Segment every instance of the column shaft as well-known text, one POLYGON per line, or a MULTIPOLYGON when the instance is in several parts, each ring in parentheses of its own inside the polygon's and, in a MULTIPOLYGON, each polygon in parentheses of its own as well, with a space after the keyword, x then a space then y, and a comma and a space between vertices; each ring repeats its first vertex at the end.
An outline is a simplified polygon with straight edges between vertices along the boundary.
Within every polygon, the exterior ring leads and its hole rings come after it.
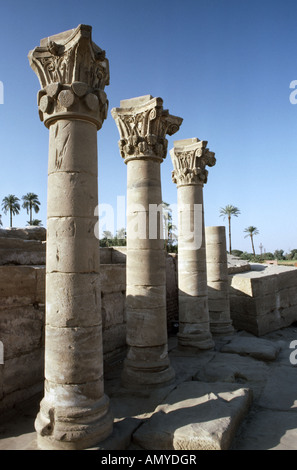
POLYGON ((208 298, 206 267, 205 238, 203 194, 203 185, 207 180, 206 163, 210 166, 215 164, 214 154, 206 148, 207 142, 196 139, 187 139, 174 142, 174 147, 170 152, 174 169, 172 174, 173 180, 177 184, 179 221, 178 222, 178 277, 179 299, 179 328, 178 339, 180 347, 184 347, 204 350, 213 348, 214 344, 211 334, 209 321, 208 298))
POLYGON ((228 267, 225 226, 215 226, 213 227, 206 227, 206 251, 207 269, 208 291, 209 304, 210 328, 213 335, 223 335, 232 334, 234 331, 230 314, 229 290, 228 275, 228 267))
POLYGON ((127 284, 126 299, 128 351, 122 377, 124 386, 136 389, 161 386, 171 382, 175 375, 168 358, 166 301, 166 272, 164 242, 162 231, 162 219, 159 212, 162 206, 160 164, 166 156, 167 144, 166 133, 172 134, 177 131, 182 120, 168 114, 162 107, 162 99, 147 96, 121 101, 121 108, 112 109, 112 114, 116 121, 121 139, 119 143, 121 154, 127 165, 127 284))
POLYGON ((146 385, 154 385, 163 384, 171 380, 174 374, 170 366, 167 351, 166 291, 166 281, 164 241, 160 236, 160 215, 156 214, 159 219, 159 224, 156 220, 156 239, 150 239, 150 224, 154 224, 152 218, 154 213, 150 213, 150 205, 155 205, 161 207, 162 202, 160 172, 160 162, 149 160, 132 160, 127 163, 128 182, 127 193, 127 214, 128 218, 127 233, 127 279, 126 302, 127 326, 127 343, 129 347, 123 374, 123 383, 127 385, 132 381, 146 385), (145 238, 134 238, 136 223, 139 227, 139 236, 142 237, 142 230, 145 238))
POLYGON ((209 349, 213 347, 213 343, 210 332, 209 319, 205 248, 204 210, 203 199, 203 186, 198 184, 190 186, 182 186, 177 188, 178 196, 179 228, 178 245, 178 278, 179 300, 179 331, 178 335, 179 345, 185 347, 196 347, 200 349, 209 349))
MULTIPOLYGON (((98 202, 97 159, 97 131, 101 126, 104 118, 100 101, 94 90, 94 82, 86 82, 85 67, 89 69, 95 56, 90 49, 96 47, 92 42, 90 27, 81 25, 77 29, 42 41, 40 46, 29 54, 31 64, 44 88, 39 93, 39 112, 41 118, 49 129, 48 197, 47 208, 46 297, 45 354, 45 380, 44 395, 35 424, 39 447, 46 449, 61 449, 65 450, 84 449, 95 445, 107 437, 112 431, 112 419, 109 408, 109 401, 104 392, 101 308, 99 244, 95 232, 96 219, 94 215, 98 202), (52 63, 56 64, 56 75, 52 76, 52 63), (74 83, 67 81, 74 76, 78 79, 74 83), (51 81, 60 78, 59 82, 51 81)), ((102 54, 97 63, 98 72, 103 59, 102 54)))

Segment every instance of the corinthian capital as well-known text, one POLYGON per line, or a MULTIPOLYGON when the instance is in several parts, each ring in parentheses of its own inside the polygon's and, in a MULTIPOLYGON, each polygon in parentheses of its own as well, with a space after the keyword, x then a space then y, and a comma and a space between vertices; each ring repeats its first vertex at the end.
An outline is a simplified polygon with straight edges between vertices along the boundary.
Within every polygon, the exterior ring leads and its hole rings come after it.
POLYGON ((210 151, 207 147, 207 141, 201 141, 197 138, 190 139, 180 140, 174 142, 174 148, 170 152, 171 157, 174 169, 172 173, 172 181, 177 184, 178 187, 184 185, 203 184, 207 183, 208 173, 206 166, 212 167, 216 164, 215 153, 210 151))
POLYGON ((109 82, 109 63, 105 56, 105 52, 92 41, 91 35, 92 27, 85 25, 80 25, 76 28, 41 40, 40 45, 30 52, 28 56, 30 64, 39 79, 41 89, 38 94, 39 116, 48 127, 51 122, 60 118, 66 119, 70 117, 84 119, 94 122, 99 130, 102 125, 103 121, 107 116, 108 102, 104 88, 109 82))
POLYGON ((137 158, 153 158, 161 161, 166 157, 168 142, 165 134, 172 135, 178 131, 183 119, 169 114, 169 111, 163 109, 163 100, 160 98, 154 98, 150 95, 146 95, 141 97, 120 101, 120 108, 112 108, 111 113, 117 125, 120 134, 119 147, 121 155, 126 161, 137 158))

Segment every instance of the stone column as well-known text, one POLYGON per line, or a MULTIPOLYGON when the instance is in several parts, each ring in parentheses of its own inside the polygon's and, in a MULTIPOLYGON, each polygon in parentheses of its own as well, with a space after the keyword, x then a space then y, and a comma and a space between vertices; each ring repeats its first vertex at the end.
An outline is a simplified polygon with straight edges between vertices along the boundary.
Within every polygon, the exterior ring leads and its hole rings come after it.
POLYGON ((174 141, 174 147, 170 152, 173 165, 172 179, 177 185, 178 203, 178 271, 179 305, 179 331, 178 336, 179 346, 183 347, 203 349, 212 349, 214 344, 210 330, 209 319, 207 282, 206 271, 205 237, 203 197, 203 187, 207 180, 208 172, 205 167, 215 165, 216 160, 213 153, 207 147, 207 142, 195 138, 174 141))
POLYGON ((75 29, 41 40, 40 46, 29 53, 30 65, 37 75, 42 88, 38 94, 39 115, 49 132, 46 277, 45 375, 45 388, 44 395, 35 424, 39 446, 44 449, 83 449, 94 445, 108 436, 112 430, 112 419, 109 409, 109 400, 104 393, 100 281, 99 244, 95 232, 97 219, 94 215, 98 202, 97 159, 97 133, 107 115, 108 102, 103 88, 109 83, 108 61, 103 51, 91 41, 91 26, 80 25, 75 29))
POLYGON ((179 128, 183 119, 170 115, 163 107, 163 100, 149 95, 122 101, 119 108, 113 108, 112 113, 120 133, 119 151, 127 166, 127 281, 126 302, 128 351, 123 370, 123 384, 127 387, 139 388, 164 385, 174 379, 174 372, 169 363, 168 352, 166 302, 166 273, 164 244, 161 215, 156 210, 162 208, 160 165, 167 153, 167 145, 166 134, 173 135, 179 128))
POLYGON ((228 267, 225 226, 214 226, 212 227, 206 227, 205 231, 206 235, 206 251, 207 271, 208 293, 210 324, 210 330, 213 335, 225 335, 232 334, 234 331, 230 314, 229 290, 228 277, 228 267))

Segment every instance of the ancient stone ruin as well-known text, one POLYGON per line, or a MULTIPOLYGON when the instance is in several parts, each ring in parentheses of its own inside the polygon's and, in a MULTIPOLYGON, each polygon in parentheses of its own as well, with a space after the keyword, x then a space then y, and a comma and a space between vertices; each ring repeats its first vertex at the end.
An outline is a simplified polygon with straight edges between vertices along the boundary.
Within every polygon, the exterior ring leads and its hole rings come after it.
POLYGON ((263 407, 272 399, 268 392, 273 363, 284 346, 273 342, 276 332, 297 322, 297 269, 255 265, 227 256, 225 227, 205 227, 203 190, 208 178, 208 167, 214 167, 216 160, 214 152, 209 150, 207 141, 194 138, 175 141, 170 153, 173 167, 172 178, 177 187, 178 214, 179 218, 178 256, 165 252, 161 211, 162 201, 161 164, 167 155, 167 136, 178 132, 183 120, 164 109, 162 98, 148 95, 123 100, 111 113, 119 132, 119 152, 127 167, 127 247, 99 248, 95 210, 98 204, 97 135, 107 117, 108 101, 105 88, 109 83, 109 63, 104 51, 92 41, 91 26, 80 25, 75 29, 41 40, 40 45, 29 53, 29 61, 39 80, 38 109, 40 119, 49 130, 47 229, 0 229, 0 341, 0 415, 18 406, 26 400, 42 394, 35 422, 36 435, 25 449, 63 449, 158 450, 229 449, 254 400, 263 407))

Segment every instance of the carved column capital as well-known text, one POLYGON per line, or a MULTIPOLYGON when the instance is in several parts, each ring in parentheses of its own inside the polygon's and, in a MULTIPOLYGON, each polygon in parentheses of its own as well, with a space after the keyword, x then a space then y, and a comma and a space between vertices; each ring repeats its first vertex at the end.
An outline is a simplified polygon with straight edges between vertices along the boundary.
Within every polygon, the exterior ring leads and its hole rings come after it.
POLYGON ((92 27, 85 25, 79 25, 76 29, 70 30, 60 34, 43 39, 38 47, 28 53, 29 61, 40 82, 41 89, 38 93, 39 116, 47 127, 54 121, 58 119, 82 119, 93 122, 99 130, 107 116, 108 102, 104 87, 109 84, 109 63, 105 56, 105 52, 92 41, 91 35, 92 27))
POLYGON ((168 142, 165 134, 172 135, 178 131, 183 119, 169 114, 169 111, 163 109, 163 100, 160 98, 154 98, 150 95, 146 95, 141 97, 121 101, 121 108, 112 108, 111 113, 117 125, 120 135, 119 145, 120 153, 126 164, 129 160, 143 158, 153 159, 161 161, 166 157, 168 142))
POLYGON ((177 184, 177 187, 196 184, 201 185, 207 183, 208 173, 206 166, 212 167, 216 164, 215 153, 210 151, 207 147, 208 141, 201 141, 197 138, 190 139, 180 140, 174 142, 174 148, 170 152, 171 157, 174 169, 172 172, 172 181, 177 184))

